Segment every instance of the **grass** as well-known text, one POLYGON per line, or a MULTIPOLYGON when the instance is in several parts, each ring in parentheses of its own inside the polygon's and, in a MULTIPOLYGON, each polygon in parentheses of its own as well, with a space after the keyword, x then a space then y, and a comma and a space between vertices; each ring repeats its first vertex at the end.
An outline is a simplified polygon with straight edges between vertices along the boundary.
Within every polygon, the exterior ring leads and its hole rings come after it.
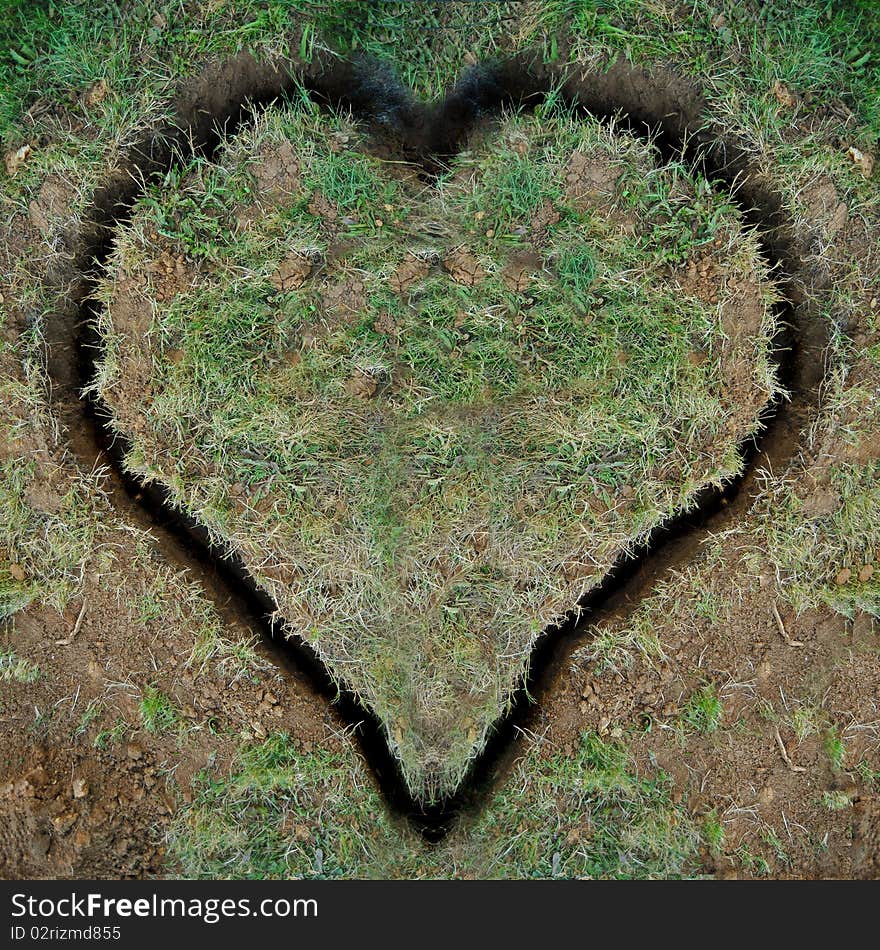
MULTIPOLYGON (((435 96, 458 75, 470 56, 537 46, 549 60, 594 63, 619 55, 639 63, 671 61, 705 90, 710 113, 750 151, 783 195, 785 210, 833 282, 818 302, 833 333, 824 411, 813 423, 806 445, 836 456, 826 505, 819 511, 808 500, 812 490, 801 472, 767 472, 749 527, 735 534, 750 577, 772 576, 781 602, 800 612, 830 608, 856 618, 862 610, 880 616, 877 573, 864 572, 878 557, 876 460, 872 458, 880 352, 874 342, 849 339, 842 329, 864 317, 876 337, 877 313, 869 310, 870 252, 833 245, 803 204, 811 189, 826 176, 854 218, 877 222, 877 180, 864 177, 847 155, 849 144, 874 153, 880 129, 880 64, 875 53, 880 16, 873 0, 747 3, 696 0, 685 7, 628 0, 550 0, 540 3, 449 4, 418 10, 411 4, 257 2, 168 4, 157 19, 154 5, 97 3, 6 1, 0 11, 0 152, 32 146, 26 161, 11 178, 0 168, 0 204, 12 223, 25 222, 48 177, 65 186, 65 201, 44 211, 49 229, 32 243, 0 250, 0 619, 44 605, 64 609, 90 567, 103 572, 108 550, 94 546, 109 515, 96 478, 61 460, 60 425, 49 409, 45 357, 46 317, 58 303, 41 286, 43 273, 60 249, 60 233, 83 213, 92 189, 124 146, 150 123, 168 117, 170 93, 179 77, 192 76, 206 59, 252 48, 260 57, 288 51, 312 60, 328 48, 371 53, 398 65, 404 80, 424 96, 435 96), (794 105, 780 104, 777 83, 785 84, 794 105), (89 92, 103 81, 106 93, 90 101, 89 92)), ((670 630, 707 622, 724 638, 737 598, 714 587, 709 551, 704 562, 661 588, 624 628, 604 627, 588 648, 590 668, 607 677, 661 655, 670 630)), ((225 643, 216 618, 198 626, 188 648, 192 670, 214 662, 238 678, 252 675, 252 655, 236 641, 225 643)), ((556 260, 556 275, 573 309, 590 312, 595 281, 605 279, 606 254, 583 250, 556 260)), ((171 240, 182 240, 193 258, 214 266, 217 249, 210 209, 182 208, 189 233, 170 222, 171 240)), ((468 674, 480 658, 461 650, 464 599, 451 601, 431 648, 468 674)), ((832 718, 812 695, 799 706, 773 713, 773 721, 793 728, 797 742, 824 734, 832 718)), ((602 346, 589 356, 607 365, 641 339, 618 340, 628 326, 638 328, 638 307, 594 328, 602 346)), ((495 253, 485 231, 509 219, 515 203, 533 201, 547 183, 527 174, 509 182, 508 203, 480 228, 480 253, 495 253)), ((247 461, 249 500, 271 499, 279 478, 279 458, 266 452, 247 461)), ((376 505, 369 512, 379 552, 392 560, 398 545, 393 512, 375 484, 376 505)), ((245 305, 214 324, 215 333, 254 334, 274 353, 274 323, 253 324, 245 305)), ((505 362, 504 341, 495 337, 485 366, 466 353, 466 372, 445 381, 456 392, 505 362)), ((430 480, 452 459, 449 440, 435 434, 420 448, 430 480)), ((377 660, 378 676, 406 694, 406 665, 421 659, 397 645, 400 664, 377 660)), ((143 591, 121 591, 124 616, 149 620, 157 591, 143 591)), ((342 203, 357 199, 358 184, 339 163, 322 178, 342 203)), ((755 873, 770 873, 771 841, 740 848, 741 864, 755 873)), ((688 223, 672 214, 655 225, 677 261, 691 246, 677 247, 676 229, 688 223)), ((228 527, 229 487, 219 482, 208 500, 220 528, 228 527)), ((406 873, 431 866, 429 857, 392 835, 392 850, 416 855, 406 873)), ((602 469, 599 486, 610 496, 625 485, 620 468, 602 469)), ((430 340, 420 338, 412 358, 428 368, 437 363, 430 340)), ((876 761, 860 760, 857 775, 876 788, 876 761)), ((233 347, 214 351, 223 372, 242 354, 233 347)), ((337 801, 357 798, 350 780, 341 773, 337 801)), ((568 864, 536 846, 544 871, 568 864)), ((541 814, 555 817, 580 799, 564 797, 541 814)), ((218 402, 225 393, 210 371, 205 378, 218 402)), ((300 622, 318 637, 321 626, 304 611, 300 622)), ((503 873, 530 873, 532 868, 500 862, 503 873)), ((544 325, 548 335, 566 329, 556 317, 544 325)), ((374 234, 376 225, 359 221, 355 235, 374 234)), ((311 483, 287 480, 295 495, 311 483)), ((383 368, 368 349, 367 370, 383 368)), ((363 327, 363 345, 380 346, 363 327)), ((621 452, 639 443, 623 434, 621 452)), ((9 623, 7 641, 15 647, 16 629, 9 623)), ((439 306, 433 325, 449 319, 439 306)), ((263 251, 253 247, 250 269, 263 251)), ((257 422, 271 431, 274 417, 257 422)), ((522 788, 510 786, 512 804, 522 788)))
POLYGON ((93 744, 96 749, 102 750, 106 749, 110 746, 121 742, 129 730, 129 725, 124 719, 118 719, 110 729, 99 730, 94 739, 93 744))
POLYGON ((844 768, 846 757, 846 750, 845 745, 836 728, 832 727, 826 733, 824 744, 825 750, 832 768, 836 772, 840 772, 844 768))
POLYGON ((205 775, 198 783, 193 804, 181 809, 170 836, 170 850, 185 877, 257 878, 365 876, 369 863, 370 849, 385 844, 394 834, 376 792, 366 782, 357 764, 327 753, 310 754, 299 753, 290 736, 280 732, 262 743, 243 747, 226 777, 205 775))
POLYGON ((303 754, 288 735, 280 734, 242 748, 226 774, 205 774, 197 780, 193 800, 179 810, 169 839, 171 853, 184 876, 200 878, 471 877, 544 879, 566 877, 595 878, 671 878, 691 874, 700 835, 683 809, 671 802, 669 782, 663 774, 639 776, 624 746, 585 732, 573 756, 536 748, 519 764, 506 789, 500 792, 474 824, 460 829, 439 846, 429 848, 406 829, 390 823, 357 758, 321 753, 303 754))
POLYGON ((824 807, 831 811, 841 811, 852 807, 852 802, 849 796, 845 792, 839 791, 825 791, 822 795, 822 803, 824 807))
MULTIPOLYGON (((862 462, 837 462, 831 468, 829 490, 834 501, 831 511, 804 512, 804 499, 796 489, 787 494, 776 508, 777 516, 768 532, 774 558, 779 571, 787 578, 787 594, 800 609, 824 603, 850 617, 860 608, 880 617, 880 570, 866 576, 865 565, 872 565, 880 545, 880 492, 877 487, 880 476, 880 463, 873 459, 862 462)), ((862 416, 860 423, 865 434, 874 432, 880 418, 862 416)))
POLYGON ((719 855, 723 852, 726 836, 724 829, 723 823, 719 818, 717 811, 713 810, 703 819, 702 836, 710 853, 713 857, 719 855))
POLYGON ((89 497, 89 483, 60 486, 60 496, 51 497, 52 488, 59 488, 50 466, 44 466, 28 456, 25 442, 6 459, 0 459, 0 551, 6 551, 6 557, 0 560, 0 622, 37 599, 62 610, 76 590, 81 577, 83 563, 92 547, 96 532, 94 498, 89 497), (49 510, 39 508, 40 499, 49 496, 49 510))
POLYGON ((107 306, 100 321, 106 348, 93 388, 113 412, 121 434, 137 432, 126 465, 142 478, 162 482, 224 544, 238 551, 295 631, 316 646, 332 670, 379 712, 414 792, 429 798, 454 788, 521 675, 534 636, 570 608, 601 576, 615 557, 707 483, 719 484, 740 468, 736 447, 757 426, 753 412, 738 410, 727 372, 745 364, 749 405, 763 404, 776 389, 767 353, 774 293, 750 234, 730 205, 680 166, 655 167, 648 147, 552 104, 535 114, 513 114, 430 188, 365 153, 357 131, 345 117, 325 116, 296 93, 287 109, 268 112, 256 128, 227 143, 216 166, 197 159, 149 188, 122 239, 99 295, 107 306), (719 279, 714 302, 681 285, 696 254, 734 253, 737 278, 751 282, 757 312, 753 332, 731 345, 724 322, 734 303, 719 279), (288 196, 268 204, 254 192, 282 148, 292 148, 298 167, 288 196), (608 174, 607 195, 583 195, 565 185, 570 164, 589 155, 608 174), (132 311, 152 312, 147 336, 129 337, 132 311), (131 296, 130 274, 147 281, 142 293, 131 296), (533 263, 511 280, 518 253, 533 263), (300 276, 290 288, 282 276, 292 265, 300 276), (237 225, 257 207, 261 216, 245 227, 237 225))
POLYGON ((707 735, 717 731, 721 725, 723 717, 723 703, 717 693, 715 685, 710 683, 700 687, 692 693, 685 706, 683 713, 683 719, 687 726, 700 734, 707 735))
POLYGON ((5 683, 14 682, 24 684, 34 683, 42 674, 38 666, 24 657, 17 656, 15 652, 8 650, 0 650, 0 681, 5 683))
POLYGON ((487 876, 511 877, 519 869, 529 869, 529 877, 628 878, 672 878, 687 875, 693 866, 699 833, 683 809, 672 802, 670 782, 662 772, 650 777, 636 775, 631 756, 622 743, 606 741, 594 733, 584 732, 573 755, 553 754, 542 757, 537 749, 521 761, 508 788, 493 801, 473 832, 473 843, 483 848, 487 876))
POLYGON ((148 732, 158 734, 174 730, 180 724, 180 715, 171 698, 153 686, 148 686, 145 690, 139 705, 139 712, 142 724, 148 732))

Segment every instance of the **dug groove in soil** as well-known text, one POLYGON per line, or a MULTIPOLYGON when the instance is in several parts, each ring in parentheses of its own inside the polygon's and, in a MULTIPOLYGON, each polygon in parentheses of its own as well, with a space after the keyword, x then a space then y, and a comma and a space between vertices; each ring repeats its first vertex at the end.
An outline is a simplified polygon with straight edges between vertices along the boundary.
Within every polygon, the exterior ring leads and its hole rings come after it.
POLYGON ((430 841, 440 840, 460 817, 477 813, 501 782, 520 751, 518 736, 532 724, 542 698, 552 692, 573 651, 600 620, 626 615, 664 574, 690 560, 710 533, 744 514, 752 501, 758 470, 784 468, 798 453, 800 433, 819 405, 826 334, 811 299, 818 286, 802 261, 797 241, 786 225, 780 196, 756 172, 745 149, 706 123, 704 98, 689 84, 666 69, 649 71, 620 62, 605 71, 580 75, 524 56, 470 70, 442 102, 426 105, 415 101, 384 65, 333 60, 309 66, 289 61, 265 65, 246 54, 209 68, 184 88, 175 104, 175 122, 150 133, 132 147, 94 195, 91 209, 77 233, 68 237, 69 258, 46 277, 54 288, 70 287, 66 302, 48 322, 46 337, 53 406, 65 428, 69 446, 83 467, 108 466, 108 494, 124 517, 156 534, 167 557, 198 575, 221 610, 260 632, 271 656, 282 669, 307 683, 316 697, 335 704, 340 719, 351 727, 392 813, 407 818, 430 841), (622 557, 563 624, 546 631, 534 646, 528 672, 512 695, 510 706, 455 794, 429 804, 411 796, 378 718, 346 686, 337 684, 313 649, 300 638, 286 634, 270 597, 256 585, 238 556, 213 544, 206 530, 173 505, 162 486, 145 486, 124 471, 125 441, 113 433, 105 406, 80 396, 101 352, 91 294, 112 248, 116 226, 124 224, 147 179, 196 149, 209 157, 227 132, 293 88, 297 80, 326 107, 349 107, 376 135, 382 149, 422 165, 429 177, 460 149, 477 125, 509 104, 535 105, 552 88, 590 115, 652 138, 663 159, 683 158, 730 193, 748 221, 760 230, 762 252, 772 266, 784 299, 774 349, 781 383, 791 397, 765 407, 762 434, 741 447, 744 472, 721 489, 703 489, 690 509, 656 528, 630 556, 622 557))

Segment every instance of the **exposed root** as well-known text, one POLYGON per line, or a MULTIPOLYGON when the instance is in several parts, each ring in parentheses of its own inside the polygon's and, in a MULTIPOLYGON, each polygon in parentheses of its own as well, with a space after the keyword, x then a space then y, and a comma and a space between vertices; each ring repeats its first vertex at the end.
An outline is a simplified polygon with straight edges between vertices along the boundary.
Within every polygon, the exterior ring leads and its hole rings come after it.
POLYGON ((772 612, 781 636, 789 646, 797 648, 804 647, 804 642, 791 638, 787 631, 775 601, 771 606, 772 612))

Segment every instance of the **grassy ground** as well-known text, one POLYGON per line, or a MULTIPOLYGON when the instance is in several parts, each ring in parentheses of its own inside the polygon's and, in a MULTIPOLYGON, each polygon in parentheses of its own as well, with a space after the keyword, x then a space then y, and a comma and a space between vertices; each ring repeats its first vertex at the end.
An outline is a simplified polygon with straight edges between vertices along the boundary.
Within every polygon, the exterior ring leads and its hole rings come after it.
POLYGON ((193 802, 181 811, 171 834, 171 852, 184 876, 200 878, 231 877, 368 877, 397 878, 459 876, 469 878, 674 878, 686 874, 696 856, 700 830, 680 805, 673 802, 670 784, 662 773, 647 777, 636 774, 624 746, 585 732, 572 755, 555 754, 538 743, 520 763, 503 791, 494 797, 477 821, 432 848, 384 816, 380 799, 372 792, 357 760, 325 755, 303 757, 289 746, 289 736, 279 735, 256 747, 242 748, 227 778, 202 778, 193 802))
MULTIPOLYGON (((870 2, 750 4, 699 1, 683 9, 631 0, 476 5, 460 3, 416 14, 411 4, 317 3, 32 4, 4 3, 0 23, 0 140, 6 161, 0 172, 0 199, 8 219, 0 281, 0 408, 3 436, 0 490, 0 614, 10 617, 0 657, 0 680, 18 690, 51 689, 53 670, 35 662, 18 633, 35 610, 69 608, 93 569, 108 513, 95 473, 80 471, 64 458, 62 434, 48 409, 44 349, 45 316, 57 303, 42 289, 42 271, 63 247, 63 229, 78 220, 93 188, 128 141, 167 113, 169 93, 181 77, 194 74, 206 58, 248 48, 263 56, 286 50, 308 59, 325 48, 367 51, 398 64, 402 77, 423 95, 436 95, 470 61, 495 50, 538 47, 549 60, 595 63, 608 54, 643 63, 670 62, 705 88, 710 110, 752 153, 784 197, 786 211, 810 244, 813 264, 830 278, 820 306, 833 332, 824 410, 803 441, 812 461, 789 473, 768 473, 742 546, 749 563, 767 565, 782 602, 801 612, 829 608, 854 618, 880 612, 877 447, 878 324, 875 229, 878 211, 877 177, 870 164, 880 130, 877 11, 870 2), (844 203, 850 224, 842 232, 833 216, 844 203)), ((659 779, 640 777, 589 736, 581 746, 527 761, 471 835, 470 844, 516 831, 516 845, 492 866, 492 873, 668 874, 683 869, 692 839, 672 802, 659 779), (602 815, 622 806, 635 810, 636 845, 614 842, 581 856, 547 837, 553 815, 568 836, 567 815, 585 811, 583 794, 602 815), (523 808, 529 776, 546 791, 538 806, 523 808), (607 767, 615 781, 587 783, 607 767), (656 846, 643 844, 645 827, 654 828, 656 846)), ((319 786, 336 783, 334 812, 320 862, 310 843, 283 860, 278 840, 267 845, 264 873, 367 873, 367 867, 382 867, 363 843, 340 843, 351 816, 380 811, 369 787, 347 779, 352 764, 329 763, 322 755, 293 760, 273 738, 263 751, 248 746, 217 782, 236 782, 246 800, 263 781, 290 781, 290 769, 303 768, 319 786)), ((600 632, 589 657, 612 670, 663 646, 663 623, 671 614, 724 625, 742 595, 718 593, 708 567, 676 578, 622 628, 600 632)), ((870 786, 879 770, 875 749, 806 696, 800 713, 782 710, 782 729, 827 735, 828 755, 870 786), (837 741, 858 751, 838 754, 837 741)), ((173 848, 189 873, 225 873, 248 847, 234 841, 218 864, 198 826, 199 810, 181 814, 173 848)), ((484 866, 421 851, 392 829, 380 836, 398 873, 482 873, 484 866)), ((721 688, 703 684, 687 703, 676 734, 712 740, 731 726, 716 701, 721 688)), ((147 733, 175 719, 154 673, 137 685, 140 721, 147 733)), ((709 847, 720 848, 724 828, 708 816, 701 827, 709 847)), ((198 785, 196 801, 210 801, 210 786, 198 785)), ((610 315, 589 333, 615 329, 610 315)), ((205 258, 196 228, 190 250, 205 258)), ((127 603, 124 577, 117 574, 120 602, 127 603)), ((753 869, 749 851, 739 863, 753 869)), ((566 263, 556 273, 564 287, 566 263)))
POLYGON ((601 579, 613 559, 706 484, 719 484, 740 468, 736 448, 756 428, 756 413, 776 390, 768 355, 774 288, 735 210, 683 167, 654 165, 647 145, 578 120, 559 105, 508 119, 429 187, 412 170, 367 156, 355 128, 309 107, 298 101, 230 142, 218 163, 176 170, 150 189, 118 246, 109 280, 100 289, 106 350, 95 385, 119 432, 134 441, 126 464, 140 476, 170 486, 176 500, 244 559, 295 632, 317 647, 333 671, 380 714, 414 792, 427 798, 453 790, 524 669, 533 639, 601 579), (696 267, 707 257, 722 262, 700 283, 696 267))

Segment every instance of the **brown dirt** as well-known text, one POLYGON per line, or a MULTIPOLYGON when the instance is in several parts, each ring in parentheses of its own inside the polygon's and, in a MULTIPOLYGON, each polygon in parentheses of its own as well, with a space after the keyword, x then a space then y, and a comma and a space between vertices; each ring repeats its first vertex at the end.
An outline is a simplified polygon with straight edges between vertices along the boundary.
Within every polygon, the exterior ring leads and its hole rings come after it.
POLYGON ((401 297, 405 296, 413 286, 426 277, 430 269, 429 262, 421 258, 410 256, 401 263, 389 280, 392 290, 401 297))
POLYGON ((40 190, 38 197, 29 203, 29 217, 31 222, 39 231, 44 238, 49 236, 53 229, 55 220, 63 214, 75 192, 74 188, 58 177, 50 175, 44 182, 40 190))
POLYGON ((294 151, 290 143, 284 143, 280 148, 271 150, 257 156, 252 168, 258 190, 258 198, 264 198, 272 202, 281 200, 300 189, 300 167, 294 151))
MULTIPOLYGON (((675 794, 698 819, 713 812, 723 820, 726 839, 722 854, 704 856, 705 871, 727 877, 754 874, 742 860, 741 848, 768 859, 771 877, 875 877, 879 876, 880 806, 876 792, 851 770, 833 770, 820 733, 798 741, 790 726, 774 722, 800 706, 822 705, 844 732, 850 769, 864 757, 878 763, 877 700, 880 690, 880 625, 862 612, 852 622, 826 609, 796 615, 784 607, 774 577, 769 572, 756 579, 736 554, 743 538, 735 538, 721 550, 725 565, 700 577, 700 586, 732 609, 722 625, 700 617, 687 610, 654 628, 666 657, 656 664, 638 659, 631 667, 600 673, 586 643, 583 658, 542 698, 540 714, 530 726, 548 738, 548 751, 573 749, 583 728, 616 738, 625 735, 646 775, 661 769, 673 777, 675 794), (717 684, 723 703, 723 727, 709 736, 680 733, 682 710, 693 691, 709 681, 717 684), (824 792, 843 792, 852 806, 834 812, 823 804, 824 792), (779 631, 773 608, 778 610, 788 637, 804 646, 790 646, 779 631), (768 829, 783 842, 780 853, 768 846, 768 829), (791 764, 784 760, 775 733, 777 727, 791 764)), ((603 624, 603 630, 624 629, 627 611, 603 624)))
POLYGON ((603 199, 607 199, 613 195, 622 170, 609 162, 597 160, 580 152, 575 152, 571 157, 565 176, 566 194, 578 207, 584 209, 603 199))
POLYGON ((536 275, 543 268, 543 260, 536 252, 528 250, 516 251, 502 270, 502 279, 507 287, 517 293, 524 293, 528 290, 536 275))
POLYGON ((363 310, 366 302, 364 282, 355 278, 329 283, 324 287, 322 295, 322 312, 328 324, 332 324, 340 320, 351 321, 363 310))
POLYGON ((171 300, 195 282, 195 271, 182 254, 173 254, 170 248, 166 248, 146 267, 147 271, 151 277, 152 292, 157 301, 166 302, 171 300))
POLYGON ((284 292, 296 289, 303 285, 312 272, 312 262, 306 256, 295 254, 287 257, 282 261, 270 279, 273 286, 277 289, 284 292))
POLYGON ((380 387, 380 382, 371 374, 365 371, 357 370, 346 383, 346 388, 349 393, 362 399, 367 399, 376 395, 380 387))
POLYGON ((533 213, 529 227, 529 232, 534 243, 539 245, 547 238, 549 229, 559 221, 561 216, 559 211, 551 201, 546 201, 533 213))
POLYGON ((321 218, 328 229, 332 229, 332 226, 340 219, 339 211, 335 204, 328 199, 320 192, 315 191, 308 205, 309 212, 317 217, 321 218))
POLYGON ((486 273, 476 256, 466 248, 458 248, 447 255, 443 261, 443 267, 456 282, 466 286, 473 286, 485 278, 486 273))
MULTIPOLYGON (((178 608, 173 586, 164 597, 153 585, 171 569, 178 582, 187 581, 175 552, 131 528, 113 526, 114 516, 107 508, 108 528, 99 539, 81 590, 61 615, 49 607, 31 606, 0 627, 0 649, 11 649, 39 667, 42 676, 33 684, 4 683, 0 709, 0 878, 142 877, 168 873, 163 834, 176 809, 187 799, 192 778, 205 766, 228 762, 243 737, 259 738, 277 729, 288 730, 300 748, 332 747, 342 726, 337 714, 293 669, 282 675, 264 647, 257 645, 263 668, 243 677, 241 668, 208 663, 204 668, 189 665, 199 621, 186 604, 178 608), (180 729, 157 735, 145 727, 138 710, 141 697, 150 686, 169 696, 180 715, 180 729), (158 604, 156 615, 137 616, 141 604, 158 604), (118 737, 101 740, 99 736, 121 726, 118 737)), ((259 640, 234 606, 216 590, 204 588, 197 594, 202 602, 214 600, 223 620, 223 634, 232 643, 259 640)), ((46 497, 29 497, 31 505, 51 512, 71 475, 65 464, 35 443, 28 454, 56 471, 56 480, 45 480, 46 497)))

